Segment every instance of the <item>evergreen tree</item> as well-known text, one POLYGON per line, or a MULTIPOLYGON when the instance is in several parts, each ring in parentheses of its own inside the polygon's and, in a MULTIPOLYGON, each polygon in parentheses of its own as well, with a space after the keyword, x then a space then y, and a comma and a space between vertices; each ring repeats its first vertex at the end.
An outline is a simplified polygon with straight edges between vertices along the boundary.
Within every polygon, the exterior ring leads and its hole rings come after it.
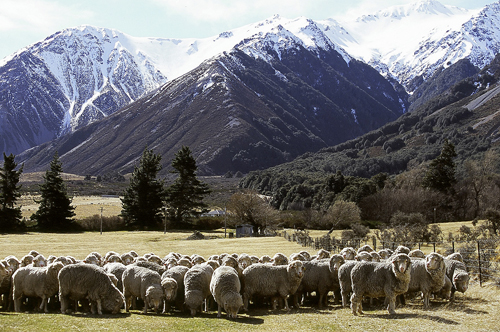
POLYGON ((45 231, 67 231, 72 229, 75 225, 74 221, 71 217, 75 216, 74 208, 71 204, 71 200, 68 195, 66 187, 62 178, 62 164, 59 159, 58 153, 56 152, 50 164, 50 168, 46 172, 44 176, 44 183, 40 186, 41 200, 36 203, 40 204, 37 212, 31 216, 31 219, 37 222, 39 229, 45 231))
POLYGON ((457 155, 453 144, 447 140, 445 140, 440 155, 430 163, 429 167, 424 177, 422 185, 425 187, 447 194, 453 194, 454 190, 453 187, 456 182, 455 170, 456 166, 453 160, 457 155))
POLYGON ((162 217, 163 198, 165 193, 163 180, 156 179, 158 173, 161 169, 161 156, 153 153, 153 151, 146 148, 143 153, 139 165, 135 167, 130 183, 122 199, 123 207, 121 214, 124 218, 127 225, 134 228, 143 229, 150 229, 155 228, 161 225, 162 217))
POLYGON ((14 160, 15 158, 13 154, 7 156, 4 151, 4 162, 3 167, 0 168, 0 230, 3 232, 19 230, 24 227, 22 220, 21 207, 14 207, 17 200, 21 195, 20 190, 22 185, 18 185, 24 164, 16 172, 17 165, 14 160))
POLYGON ((210 193, 208 185, 197 179, 196 174, 197 167, 195 159, 193 158, 189 147, 183 146, 176 154, 172 164, 173 170, 170 172, 178 174, 178 176, 172 185, 167 188, 166 202, 167 204, 167 212, 171 221, 177 225, 181 224, 185 219, 194 216, 198 216, 207 211, 207 205, 202 201, 204 197, 210 193))

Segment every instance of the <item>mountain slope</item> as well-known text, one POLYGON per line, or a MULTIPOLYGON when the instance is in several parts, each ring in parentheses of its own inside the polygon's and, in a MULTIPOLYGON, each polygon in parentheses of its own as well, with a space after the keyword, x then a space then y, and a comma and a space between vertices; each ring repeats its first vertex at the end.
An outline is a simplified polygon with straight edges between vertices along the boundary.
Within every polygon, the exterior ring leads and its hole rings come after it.
POLYGON ((58 151, 66 171, 79 174, 102 174, 115 171, 131 172, 146 146, 162 155, 165 173, 173 157, 182 145, 190 146, 196 159, 201 174, 223 174, 228 171, 248 171, 267 167, 288 161, 305 152, 312 151, 355 137, 395 119, 404 112, 405 96, 398 93, 376 70, 357 60, 348 60, 331 45, 325 44, 321 49, 308 47, 284 26, 278 26, 267 33, 246 39, 232 50, 206 61, 192 71, 164 85, 154 92, 136 101, 110 116, 51 142, 28 150, 18 156, 20 162, 25 162, 25 171, 44 170, 54 152, 58 151))

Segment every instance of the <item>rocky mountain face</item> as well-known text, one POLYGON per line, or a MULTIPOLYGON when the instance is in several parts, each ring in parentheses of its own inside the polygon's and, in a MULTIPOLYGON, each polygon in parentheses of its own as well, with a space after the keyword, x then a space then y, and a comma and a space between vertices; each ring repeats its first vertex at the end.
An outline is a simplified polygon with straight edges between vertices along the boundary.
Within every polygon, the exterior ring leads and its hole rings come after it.
POLYGON ((130 171, 147 144, 163 155, 166 164, 181 145, 188 145, 194 150, 204 174, 259 169, 287 161, 304 152, 313 151, 351 139, 383 125, 411 109, 410 103, 423 104, 436 94, 435 88, 446 89, 491 61, 500 48, 500 3, 494 3, 476 12, 443 5, 434 0, 423 0, 410 5, 394 7, 350 22, 317 21, 301 18, 289 20, 278 16, 205 39, 169 39, 132 37, 114 30, 84 26, 61 31, 0 61, 0 149, 15 154, 45 142, 56 140, 25 152, 22 158, 28 170, 43 170, 57 147, 68 171, 100 174, 111 171, 130 171), (448 68, 462 60, 460 70, 453 71, 448 68))
POLYGON ((397 118, 403 113, 405 95, 400 95, 377 71, 365 64, 353 59, 346 59, 331 47, 308 49, 287 30, 278 26, 266 35, 246 39, 231 51, 212 58, 186 74, 165 84, 154 92, 125 107, 112 115, 46 144, 31 149, 18 156, 28 170, 41 170, 58 150, 66 171, 81 174, 101 174, 118 170, 123 173, 132 171, 146 146, 162 155, 165 173, 176 152, 184 145, 190 146, 202 174, 223 174, 228 171, 248 172, 253 169, 260 169, 288 161, 303 153, 342 142, 348 137, 353 138, 397 118))

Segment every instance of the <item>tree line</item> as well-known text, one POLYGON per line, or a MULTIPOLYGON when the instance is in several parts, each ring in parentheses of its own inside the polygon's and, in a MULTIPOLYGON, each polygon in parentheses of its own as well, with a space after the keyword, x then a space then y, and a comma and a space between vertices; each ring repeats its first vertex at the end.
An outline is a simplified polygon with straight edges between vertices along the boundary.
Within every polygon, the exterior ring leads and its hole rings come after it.
MULTIPOLYGON (((183 227, 197 217, 208 210, 203 198, 211 192, 208 185, 199 180, 196 175, 197 166, 189 148, 184 146, 176 153, 172 163, 172 172, 178 176, 171 185, 165 187, 165 180, 156 178, 161 168, 161 157, 146 147, 138 164, 134 170, 130 182, 123 195, 121 216, 127 229, 138 229, 142 230, 159 229, 168 219, 170 227, 174 228, 183 227)), ((35 230, 42 231, 56 231, 61 232, 78 230, 78 226, 74 219, 75 213, 62 176, 62 164, 56 152, 49 166, 43 177, 43 182, 39 188, 41 199, 34 201, 39 204, 39 208, 30 218, 35 230)), ((17 200, 21 197, 20 177, 23 171, 23 165, 15 164, 15 156, 11 154, 7 156, 4 152, 4 162, 0 170, 0 229, 3 233, 25 231, 27 228, 26 221, 22 219, 21 207, 16 205, 17 200)))

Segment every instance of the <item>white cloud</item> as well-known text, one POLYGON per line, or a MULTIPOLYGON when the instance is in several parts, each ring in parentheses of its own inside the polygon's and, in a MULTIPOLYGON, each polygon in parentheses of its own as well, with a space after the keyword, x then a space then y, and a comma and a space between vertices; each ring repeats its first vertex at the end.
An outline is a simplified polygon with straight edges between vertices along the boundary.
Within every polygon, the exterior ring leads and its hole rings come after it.
POLYGON ((59 3, 59 2, 43 0, 2 0, 0 15, 0 32, 13 31, 21 31, 39 33, 51 33, 56 29, 66 25, 73 21, 76 16, 81 18, 93 16, 91 11, 69 6, 70 2, 59 3))

